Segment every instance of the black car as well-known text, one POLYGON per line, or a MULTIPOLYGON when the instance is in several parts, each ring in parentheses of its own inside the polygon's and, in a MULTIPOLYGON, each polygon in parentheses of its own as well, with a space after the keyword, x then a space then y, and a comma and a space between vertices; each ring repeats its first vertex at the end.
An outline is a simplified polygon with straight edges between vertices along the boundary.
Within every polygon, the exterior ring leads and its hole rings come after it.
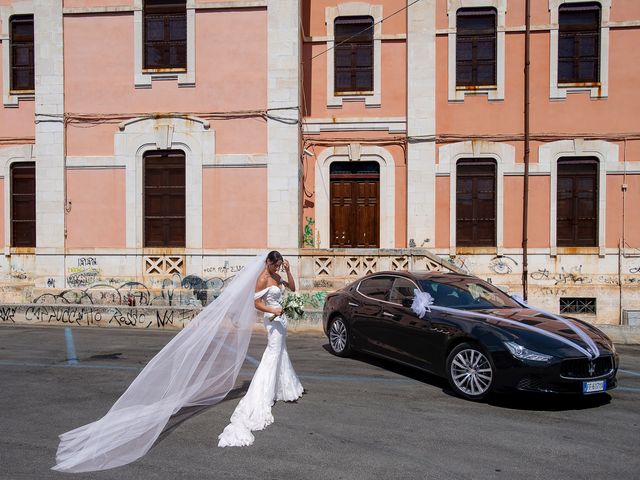
POLYGON ((540 312, 513 298, 491 284, 469 275, 435 272, 380 272, 366 276, 327 296, 323 313, 323 327, 333 354, 347 357, 354 349, 425 370, 448 379, 452 389, 461 396, 473 400, 481 400, 491 393, 510 390, 582 394, 599 393, 615 388, 618 359, 612 340, 594 326, 579 320, 540 312), (428 300, 426 311, 417 309, 416 297, 428 300))

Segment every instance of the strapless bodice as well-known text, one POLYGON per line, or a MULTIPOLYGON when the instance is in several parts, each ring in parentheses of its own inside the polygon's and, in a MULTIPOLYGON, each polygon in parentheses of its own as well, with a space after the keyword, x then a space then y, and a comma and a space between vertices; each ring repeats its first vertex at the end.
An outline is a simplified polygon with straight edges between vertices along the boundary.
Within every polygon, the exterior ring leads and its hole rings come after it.
POLYGON ((255 293, 255 299, 264 298, 264 301, 267 306, 279 306, 281 301, 284 289, 284 285, 279 287, 275 285, 272 285, 260 291, 255 293))

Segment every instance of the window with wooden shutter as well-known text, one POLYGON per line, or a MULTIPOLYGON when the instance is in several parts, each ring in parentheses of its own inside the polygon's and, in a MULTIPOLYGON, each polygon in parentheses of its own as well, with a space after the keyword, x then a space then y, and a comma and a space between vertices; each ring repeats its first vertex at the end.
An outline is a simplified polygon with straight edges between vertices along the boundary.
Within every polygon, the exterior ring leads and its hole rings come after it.
POLYGON ((144 69, 150 70, 165 69, 187 69, 187 36, 186 1, 172 0, 146 0, 144 6, 144 69))
POLYGON ((164 247, 185 248, 185 154, 180 151, 169 150, 147 152, 144 156, 144 231, 145 247, 164 247))
POLYGON ((573 3, 561 5, 559 9, 558 75, 558 83, 594 83, 599 82, 600 58, 600 32, 601 12, 599 3, 573 3))
POLYGON ((577 158, 562 158, 558 160, 557 171, 557 246, 597 246, 598 232, 598 159, 587 157, 579 157, 577 158))
POLYGON ((492 8, 475 8, 473 9, 459 9, 457 13, 456 34, 456 85, 465 87, 470 86, 491 86, 497 84, 496 62, 497 54, 497 11, 492 8))
POLYGON ((14 163, 11 167, 11 247, 36 247, 36 203, 35 162, 25 162, 23 163, 14 163))
POLYGON ((335 80, 334 87, 335 93, 356 93, 373 91, 373 48, 373 18, 369 16, 355 16, 351 17, 337 17, 334 24, 335 47, 334 52, 334 68, 335 80))
POLYGON ((456 245, 461 246, 496 246, 496 165, 494 161, 483 159, 464 159, 457 162, 456 181, 456 245))
POLYGON ((35 87, 34 62, 34 22, 32 14, 22 16, 13 16, 10 20, 10 87, 11 91, 33 91, 35 87))

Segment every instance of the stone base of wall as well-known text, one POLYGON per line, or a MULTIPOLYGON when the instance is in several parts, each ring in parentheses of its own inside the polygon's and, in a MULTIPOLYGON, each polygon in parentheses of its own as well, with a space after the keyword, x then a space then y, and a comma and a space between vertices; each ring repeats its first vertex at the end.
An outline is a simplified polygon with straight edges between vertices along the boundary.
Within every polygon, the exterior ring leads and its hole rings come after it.
MULTIPOLYGON (((33 271, 33 255, 14 255, 0 259, 0 304, 77 305, 107 306, 199 309, 208 304, 219 295, 239 271, 256 255, 257 251, 222 251, 208 254, 165 257, 121 254, 70 255, 64 256, 65 274, 52 272, 51 276, 36 276, 33 271)), ((423 270, 453 271, 472 274, 490 282, 509 293, 522 293, 522 256, 481 254, 449 256, 447 251, 437 255, 425 249, 295 249, 282 252, 292 265, 299 291, 304 296, 308 310, 321 310, 326 295, 366 274, 388 270, 423 270)), ((640 258, 614 255, 559 255, 552 257, 544 252, 529 255, 528 300, 531 305, 558 314, 560 298, 592 298, 596 300, 596 314, 570 314, 593 324, 634 325, 639 317, 634 311, 640 310, 640 258)))
MULTIPOLYGON (((79 327, 92 327, 177 330, 184 328, 202 311, 202 307, 143 306, 137 307, 119 305, 63 304, 0 304, 0 325, 32 325, 36 326, 51 325, 79 327)), ((299 321, 289 321, 289 331, 301 331, 310 329, 316 331, 322 331, 322 314, 320 310, 308 309, 303 319, 299 321)), ((263 315, 256 311, 256 327, 261 329, 263 322, 263 315)))

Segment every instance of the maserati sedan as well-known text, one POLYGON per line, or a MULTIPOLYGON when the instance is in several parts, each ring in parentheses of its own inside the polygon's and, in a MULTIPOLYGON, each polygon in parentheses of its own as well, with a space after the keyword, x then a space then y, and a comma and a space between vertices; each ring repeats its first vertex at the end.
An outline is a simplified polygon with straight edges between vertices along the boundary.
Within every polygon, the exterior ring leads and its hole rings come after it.
POLYGON ((581 395, 600 393, 615 388, 618 358, 614 345, 606 335, 592 325, 574 318, 562 317, 537 310, 488 283, 472 276, 453 273, 429 272, 379 272, 361 278, 326 297, 323 313, 323 326, 331 351, 338 356, 347 356, 354 351, 364 352, 424 370, 446 378, 455 393, 470 400, 482 400, 491 393, 511 390, 541 392, 567 393, 581 395))

